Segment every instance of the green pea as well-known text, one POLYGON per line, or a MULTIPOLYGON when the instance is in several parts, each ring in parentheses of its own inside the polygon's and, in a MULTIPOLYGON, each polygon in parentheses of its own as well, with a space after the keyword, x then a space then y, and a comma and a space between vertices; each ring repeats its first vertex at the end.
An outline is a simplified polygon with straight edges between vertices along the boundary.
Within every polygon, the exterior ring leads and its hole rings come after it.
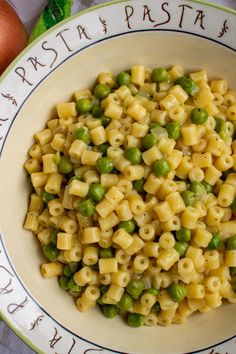
POLYGON ((120 302, 119 300, 118 306, 119 308, 125 311, 128 311, 133 304, 133 300, 131 296, 129 294, 125 292, 122 296, 120 302))
POLYGON ((157 139, 153 136, 154 135, 150 133, 148 134, 142 138, 142 144, 143 148, 147 150, 154 146, 157 142, 157 139))
POLYGON ((174 139, 172 140, 176 140, 180 138, 181 134, 181 128, 179 123, 177 122, 169 122, 165 125, 165 129, 167 130, 169 138, 174 139))
POLYGON ((118 86, 123 86, 121 85, 129 86, 131 82, 131 75, 130 77, 129 73, 123 71, 118 74, 116 78, 116 82, 118 86))
POLYGON ((109 318, 114 318, 117 314, 119 310, 117 306, 115 305, 109 304, 105 304, 104 306, 103 304, 102 310, 105 317, 111 319, 109 318))
POLYGON ((92 113, 93 117, 97 118, 98 117, 103 113, 103 110, 101 106, 94 104, 92 109, 91 111, 91 115, 92 113))
POLYGON ((81 292, 83 288, 75 283, 74 279, 73 278, 72 276, 69 280, 67 286, 68 284, 68 289, 76 293, 77 293, 81 292))
POLYGON ((234 200, 230 207, 231 207, 232 210, 235 214, 236 212, 236 198, 234 198, 234 200))
POLYGON ((127 233, 132 233, 135 229, 136 225, 134 220, 132 218, 131 220, 125 221, 120 222, 118 226, 119 228, 123 228, 127 233))
POLYGON ((109 285, 104 285, 103 283, 100 287, 100 293, 104 295, 108 289, 109 287, 109 285))
POLYGON ((212 191, 212 186, 204 180, 201 182, 205 189, 207 193, 211 193, 212 191))
POLYGON ((105 84, 99 84, 97 85, 96 86, 94 92, 95 97, 100 100, 104 99, 105 98, 110 94, 111 90, 109 86, 105 84))
POLYGON ((177 240, 183 242, 187 242, 191 240, 191 230, 183 227, 181 229, 176 231, 176 236, 177 240))
POLYGON ((136 279, 131 279, 126 288, 127 293, 134 299, 138 299, 142 293, 144 289, 144 282, 143 284, 142 280, 136 279))
POLYGON ((149 288, 145 290, 146 292, 155 296, 161 295, 160 294, 160 290, 155 288, 149 288))
POLYGON ((105 192, 105 188, 99 183, 93 183, 89 185, 88 197, 92 199, 94 202, 98 202, 103 199, 105 192))
POLYGON ((113 169, 113 163, 111 159, 106 157, 100 157, 96 162, 96 167, 97 171, 101 174, 106 174, 110 173, 113 169))
POLYGON ((183 192, 182 191, 181 196, 186 206, 191 206, 195 204, 197 200, 196 196, 195 196, 194 192, 187 190, 183 192))
POLYGON ((229 250, 236 250, 236 235, 232 236, 230 236, 230 237, 226 239, 226 249, 229 250))
POLYGON ((129 313, 127 318, 127 322, 129 326, 134 327, 139 327, 143 325, 144 321, 144 316, 140 314, 134 313, 129 313))
POLYGON ((88 199, 83 201, 79 204, 78 209, 81 215, 86 216, 84 217, 89 217, 94 215, 96 211, 95 208, 93 201, 90 199, 88 199))
POLYGON ((112 258, 113 256, 113 248, 111 247, 107 247, 109 248, 101 248, 99 253, 101 258, 112 258))
POLYGON ((159 177, 167 175, 171 170, 171 167, 169 162, 164 158, 161 159, 156 161, 155 161, 152 166, 152 169, 156 177, 159 177))
POLYGON ((220 131, 219 134, 220 138, 225 141, 227 140, 228 136, 226 131, 220 131))
POLYGON ((75 133, 75 138, 79 140, 81 140, 87 144, 91 143, 91 139, 88 129, 86 127, 82 127, 78 129, 75 133))
POLYGON ((231 277, 236 276, 236 267, 230 267, 230 275, 233 276, 231 277))
POLYGON ((69 266, 69 264, 66 264, 64 267, 63 272, 65 276, 69 277, 73 274, 69 266))
POLYGON ((155 122, 151 122, 149 125, 149 131, 151 131, 153 129, 161 127, 161 125, 159 123, 155 122))
POLYGON ((192 182, 190 185, 190 190, 194 193, 196 197, 200 198, 204 196, 206 193, 206 191, 204 185, 200 182, 192 182))
POLYGON ((174 247, 179 254, 180 258, 184 257, 184 256, 189 245, 188 243, 183 241, 183 242, 178 241, 176 242, 174 247))
POLYGON ((221 248, 223 244, 223 243, 219 235, 213 233, 212 236, 211 240, 208 245, 207 248, 210 250, 217 250, 221 248))
POLYGON ((208 118, 208 112, 206 110, 199 108, 195 108, 191 111, 190 116, 192 123, 197 124, 202 124, 206 122, 208 118))
POLYGON ((151 76, 151 80, 154 82, 164 82, 168 81, 169 77, 167 70, 163 68, 156 68, 152 71, 151 76))
POLYGON ((139 179, 141 180, 136 180, 132 182, 133 186, 133 187, 136 191, 140 193, 144 192, 143 186, 145 182, 145 180, 143 179, 139 179))
POLYGON ((140 164, 142 160, 142 155, 141 151, 137 148, 139 147, 133 147, 129 148, 129 149, 125 151, 125 155, 126 159, 127 159, 134 165, 140 164))
POLYGON ((59 279, 59 284, 62 289, 67 291, 68 289, 68 284, 69 278, 67 276, 63 275, 64 276, 60 276, 59 279))
POLYGON ((156 313, 160 312, 161 309, 160 306, 159 302, 156 302, 151 308, 151 312, 156 313))
POLYGON ((57 238, 58 230, 52 230, 52 231, 50 235, 50 243, 54 245, 58 244, 57 243, 57 238))
POLYGON ((175 84, 180 85, 185 91, 188 95, 193 95, 195 94, 198 87, 197 86, 195 82, 191 78, 183 76, 183 77, 178 78, 175 82, 175 84))
POLYGON ((216 126, 215 127, 215 131, 218 133, 222 132, 220 131, 225 131, 226 129, 226 121, 221 118, 217 117, 215 117, 216 126))
POLYGON ((105 127, 111 122, 111 118, 108 117, 104 115, 103 114, 100 118, 102 126, 105 127))
POLYGON ((51 194, 47 192, 44 190, 42 194, 43 201, 47 204, 48 202, 58 197, 57 195, 51 194))
POLYGON ((83 114, 90 112, 93 106, 92 102, 87 98, 83 98, 79 99, 76 103, 76 108, 78 112, 78 113, 83 114))
POLYGON ((68 174, 72 172, 74 168, 74 165, 73 164, 68 157, 64 156, 63 157, 62 155, 61 160, 58 166, 58 171, 63 174, 68 174))
POLYGON ((110 145, 106 143, 104 143, 98 146, 98 151, 102 153, 103 157, 105 155, 107 155, 107 151, 110 145))
POLYGON ((103 306, 104 304, 103 300, 103 296, 101 293, 100 295, 96 301, 99 305, 103 306))
POLYGON ((59 251, 55 245, 51 243, 49 243, 49 244, 43 247, 43 252, 45 256, 48 260, 52 262, 56 260, 59 254, 59 251))
POLYGON ((176 302, 181 302, 185 297, 187 292, 185 287, 179 283, 172 283, 168 289, 168 292, 172 300, 176 302))

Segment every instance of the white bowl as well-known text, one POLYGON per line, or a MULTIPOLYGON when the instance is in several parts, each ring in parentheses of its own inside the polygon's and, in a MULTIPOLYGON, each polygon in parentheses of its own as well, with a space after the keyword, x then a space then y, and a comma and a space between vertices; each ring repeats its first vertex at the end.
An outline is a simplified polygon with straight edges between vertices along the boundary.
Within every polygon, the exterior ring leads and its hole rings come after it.
POLYGON ((84 314, 77 311, 71 298, 58 287, 56 280, 43 280, 38 269, 43 259, 37 243, 33 236, 22 227, 27 208, 29 189, 23 165, 34 133, 43 128, 49 117, 53 116, 55 104, 69 99, 73 91, 91 86, 98 73, 104 70, 118 72, 137 64, 153 67, 181 64, 187 71, 205 69, 211 78, 225 78, 232 89, 236 89, 236 38, 235 34, 236 20, 236 12, 199 1, 181 1, 142 0, 109 3, 87 10, 56 26, 29 46, 8 69, 0 80, 0 198, 1 202, 0 223, 1 227, 0 252, 0 303, 1 315, 17 333, 33 348, 38 352, 51 353, 86 353, 90 351, 107 353, 112 352, 135 354, 175 354, 198 351, 210 352, 210 347, 215 346, 216 351, 235 353, 234 341, 235 331, 236 304, 225 304, 218 309, 205 314, 192 315, 185 324, 166 327, 146 327, 135 329, 128 327, 119 319, 107 320, 96 309, 84 314), (223 343, 218 348, 217 343, 223 343))

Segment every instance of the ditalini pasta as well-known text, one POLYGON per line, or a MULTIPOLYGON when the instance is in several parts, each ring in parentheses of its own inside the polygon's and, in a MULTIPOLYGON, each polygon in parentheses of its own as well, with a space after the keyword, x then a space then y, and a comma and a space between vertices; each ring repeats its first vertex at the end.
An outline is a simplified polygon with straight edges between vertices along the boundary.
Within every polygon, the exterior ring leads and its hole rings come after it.
POLYGON ((84 312, 98 304, 106 318, 112 318, 119 314, 133 327, 184 323, 188 316, 197 311, 204 313, 221 305, 223 301, 236 302, 236 141, 236 92, 229 89, 226 81, 222 79, 209 81, 205 71, 192 72, 186 76, 182 67, 176 66, 169 69, 161 68, 150 69, 136 64, 128 71, 124 71, 115 76, 110 72, 103 72, 98 75, 94 89, 84 89, 74 93, 74 100, 57 104, 57 116, 53 116, 45 128, 34 136, 34 143, 28 150, 29 157, 24 166, 30 177, 33 188, 24 225, 25 229, 32 231, 37 237, 46 258, 40 269, 43 277, 58 277, 60 287, 73 296, 78 310, 84 312))

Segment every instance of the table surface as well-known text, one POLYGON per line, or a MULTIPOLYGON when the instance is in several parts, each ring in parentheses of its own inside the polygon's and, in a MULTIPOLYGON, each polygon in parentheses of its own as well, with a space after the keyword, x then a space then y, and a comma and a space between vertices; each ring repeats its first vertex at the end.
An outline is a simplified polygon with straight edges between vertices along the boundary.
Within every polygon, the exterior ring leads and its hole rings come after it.
MULTIPOLYGON (((47 2, 47 0, 8 0, 14 6, 26 27, 29 33, 42 10, 47 2)), ((0 354, 34 354, 35 352, 33 351, 20 340, 3 321, 0 321, 0 354)), ((96 4, 101 3, 106 1, 103 0, 75 0, 74 2, 73 11, 74 13, 86 7, 96 4)), ((211 2, 227 6, 236 9, 236 0, 212 0, 208 2, 211 2)))

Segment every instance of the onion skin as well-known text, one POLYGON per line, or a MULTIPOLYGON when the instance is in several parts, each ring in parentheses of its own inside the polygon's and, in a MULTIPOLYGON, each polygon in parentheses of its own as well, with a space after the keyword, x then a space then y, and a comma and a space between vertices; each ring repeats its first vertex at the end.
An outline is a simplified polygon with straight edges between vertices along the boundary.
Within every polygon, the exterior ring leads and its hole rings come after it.
POLYGON ((0 75, 7 67, 16 56, 23 50, 27 43, 27 35, 24 27, 20 19, 12 7, 8 4, 6 0, 0 0, 0 75))

